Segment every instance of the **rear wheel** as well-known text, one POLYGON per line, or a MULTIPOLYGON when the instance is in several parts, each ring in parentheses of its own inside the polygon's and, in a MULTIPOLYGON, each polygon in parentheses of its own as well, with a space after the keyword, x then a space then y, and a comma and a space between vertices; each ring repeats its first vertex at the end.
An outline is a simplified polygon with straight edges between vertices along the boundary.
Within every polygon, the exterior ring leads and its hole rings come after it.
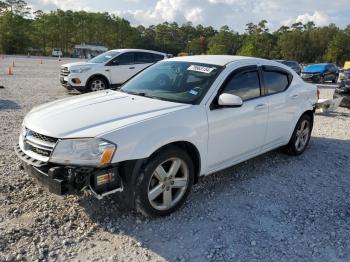
POLYGON ((167 215, 178 209, 185 201, 190 191, 194 181, 194 168, 193 163, 187 152, 177 147, 173 146, 160 151, 148 161, 142 170, 136 186, 135 187, 135 202, 137 210, 144 214, 144 215, 154 217, 167 215))
POLYGON ((94 77, 94 78, 90 80, 87 87, 88 87, 88 90, 94 92, 94 91, 98 91, 103 90, 108 88, 107 82, 101 77, 94 77))
POLYGON ((313 125, 312 120, 310 116, 306 114, 304 114, 299 120, 296 126, 289 143, 288 144, 285 149, 288 154, 293 155, 298 155, 302 154, 305 150, 309 142, 311 135, 313 125))

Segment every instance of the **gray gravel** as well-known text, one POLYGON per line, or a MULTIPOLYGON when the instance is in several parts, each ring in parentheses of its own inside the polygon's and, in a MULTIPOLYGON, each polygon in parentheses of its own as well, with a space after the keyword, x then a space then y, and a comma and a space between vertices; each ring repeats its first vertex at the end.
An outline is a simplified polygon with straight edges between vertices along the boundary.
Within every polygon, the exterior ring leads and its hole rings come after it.
POLYGON ((169 217, 151 220, 125 209, 115 195, 99 201, 91 197, 65 196, 59 197, 50 194, 40 187, 19 168, 19 163, 13 151, 23 117, 33 106, 69 95, 58 83, 59 65, 68 61, 44 60, 42 65, 38 59, 8 57, 4 59, 0 58, 0 86, 6 87, 0 90, 0 261, 79 261, 269 261, 350 261, 350 110, 341 107, 337 112, 326 115, 317 114, 313 136, 308 150, 301 157, 290 157, 277 151, 268 153, 211 176, 201 179, 183 208, 169 217), (14 76, 5 76, 6 68, 14 58, 15 62, 14 76))

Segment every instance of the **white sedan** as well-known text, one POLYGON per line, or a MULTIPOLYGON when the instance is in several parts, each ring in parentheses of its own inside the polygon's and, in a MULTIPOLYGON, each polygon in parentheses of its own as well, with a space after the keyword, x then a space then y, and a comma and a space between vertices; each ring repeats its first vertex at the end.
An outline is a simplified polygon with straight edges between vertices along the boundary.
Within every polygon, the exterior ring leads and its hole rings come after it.
POLYGON ((233 56, 191 56, 165 60, 153 65, 140 73, 123 85, 119 91, 106 90, 56 101, 36 107, 25 117, 18 143, 15 147, 16 152, 23 163, 23 167, 51 192, 62 195, 67 193, 87 190, 100 199, 107 195, 118 192, 124 195, 129 205, 148 216, 160 216, 169 214, 179 208, 185 201, 190 192, 192 186, 200 176, 208 175, 271 150, 282 147, 291 155, 298 155, 304 152, 308 144, 312 131, 317 91, 315 86, 304 82, 292 69, 276 62, 262 59, 233 56))

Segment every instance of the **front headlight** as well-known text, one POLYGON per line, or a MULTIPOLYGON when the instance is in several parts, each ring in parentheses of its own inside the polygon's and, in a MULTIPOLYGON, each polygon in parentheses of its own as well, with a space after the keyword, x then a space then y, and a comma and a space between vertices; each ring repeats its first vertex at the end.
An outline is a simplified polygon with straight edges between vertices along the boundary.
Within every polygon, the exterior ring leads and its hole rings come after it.
POLYGON ((114 154, 116 147, 114 144, 98 138, 92 138, 90 139, 72 139, 60 140, 55 147, 52 154, 50 158, 50 162, 61 164, 65 164, 95 166, 101 166, 106 165, 110 163, 114 154))
POLYGON ((84 73, 92 69, 90 68, 81 68, 77 69, 71 69, 70 72, 73 73, 84 73))

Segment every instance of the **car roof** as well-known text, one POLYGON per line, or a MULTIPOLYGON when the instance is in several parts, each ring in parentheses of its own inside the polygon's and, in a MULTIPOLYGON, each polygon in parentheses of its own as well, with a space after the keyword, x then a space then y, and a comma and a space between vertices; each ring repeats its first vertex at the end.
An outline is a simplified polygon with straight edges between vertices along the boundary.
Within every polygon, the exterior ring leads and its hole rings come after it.
POLYGON ((314 64, 307 65, 309 66, 316 66, 314 65, 319 66, 334 65, 332 63, 318 63, 314 64))
POLYGON ((151 50, 141 49, 114 49, 112 50, 108 50, 111 51, 116 51, 121 53, 130 52, 146 52, 158 54, 166 56, 166 53, 159 52, 151 50))
POLYGON ((257 58, 248 57, 242 56, 222 55, 197 55, 193 56, 189 56, 177 57, 169 59, 171 61, 177 61, 188 62, 199 63, 216 65, 220 66, 224 66, 230 63, 238 61, 247 60, 266 61, 268 60, 257 58))

